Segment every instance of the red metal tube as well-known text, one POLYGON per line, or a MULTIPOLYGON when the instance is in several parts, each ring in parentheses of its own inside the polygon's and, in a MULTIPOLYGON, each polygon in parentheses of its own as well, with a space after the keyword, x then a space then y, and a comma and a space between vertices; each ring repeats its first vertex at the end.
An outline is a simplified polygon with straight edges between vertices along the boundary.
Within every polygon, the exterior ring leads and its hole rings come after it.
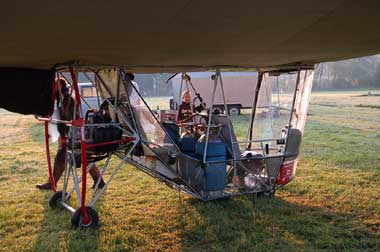
MULTIPOLYGON (((84 124, 84 121, 81 113, 79 113, 79 118, 74 119, 72 122, 73 126, 80 126, 81 132, 81 146, 82 168, 82 184, 81 199, 82 197, 81 204, 81 208, 83 219, 83 224, 88 224, 90 220, 87 213, 86 204, 86 188, 87 178, 86 180, 87 173, 87 169, 86 148, 84 124)), ((78 85, 77 78, 75 74, 74 70, 71 66, 69 69, 73 83, 73 86, 75 95, 76 111, 80 111, 80 107, 81 103, 78 85)))
POLYGON ((48 121, 46 121, 44 122, 45 130, 45 142, 47 161, 48 167, 49 179, 51 186, 52 191, 56 192, 56 186, 52 170, 50 153, 49 140, 50 136, 49 135, 49 128, 48 121))
MULTIPOLYGON (((87 214, 86 203, 86 185, 87 181, 86 177, 87 173, 87 166, 86 151, 87 147, 86 146, 86 142, 84 141, 84 137, 82 137, 81 143, 81 147, 82 167, 82 193, 81 198, 82 196, 81 207, 82 211, 83 221, 84 224, 88 224, 90 220, 87 214)), ((84 129, 83 131, 82 129, 82 134, 84 134, 84 129)), ((83 129, 83 125, 82 128, 83 129)))
MULTIPOLYGON (((74 93, 75 95, 76 111, 79 112, 81 107, 81 100, 78 85, 77 78, 74 71, 72 67, 69 68, 69 69, 73 83, 74 93)), ((82 118, 83 115, 80 114, 80 118, 82 118)))

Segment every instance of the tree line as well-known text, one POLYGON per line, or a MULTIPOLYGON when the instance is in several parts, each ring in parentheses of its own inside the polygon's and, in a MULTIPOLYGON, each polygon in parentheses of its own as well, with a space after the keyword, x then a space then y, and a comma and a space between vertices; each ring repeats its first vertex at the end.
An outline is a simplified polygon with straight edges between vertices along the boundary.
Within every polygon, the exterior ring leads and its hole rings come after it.
MULTIPOLYGON (((313 90, 327 90, 346 89, 369 88, 380 88, 380 55, 372 56, 335 62, 327 62, 316 65, 313 86, 313 90)), ((141 93, 145 96, 151 96, 155 97, 162 96, 172 96, 172 87, 171 82, 165 83, 172 74, 164 73, 162 74, 137 74, 135 79, 139 86, 141 93)), ((281 89, 284 91, 292 89, 295 79, 295 75, 286 76, 286 75, 279 78, 281 89)), ((275 90, 277 85, 272 85, 275 90)))
POLYGON ((372 56, 335 62, 330 62, 318 64, 315 69, 313 88, 315 90, 341 89, 368 88, 380 88, 380 54, 375 56, 372 56))

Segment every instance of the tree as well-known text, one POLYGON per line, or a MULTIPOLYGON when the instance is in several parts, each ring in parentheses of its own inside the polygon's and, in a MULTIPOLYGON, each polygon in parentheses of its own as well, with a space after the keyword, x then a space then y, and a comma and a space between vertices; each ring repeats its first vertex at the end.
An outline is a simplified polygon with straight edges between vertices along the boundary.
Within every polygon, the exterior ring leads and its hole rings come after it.
POLYGON ((315 70, 314 89, 333 89, 348 88, 371 87, 379 87, 380 83, 380 55, 373 56, 367 57, 336 62, 330 62, 324 63, 317 65, 315 70))

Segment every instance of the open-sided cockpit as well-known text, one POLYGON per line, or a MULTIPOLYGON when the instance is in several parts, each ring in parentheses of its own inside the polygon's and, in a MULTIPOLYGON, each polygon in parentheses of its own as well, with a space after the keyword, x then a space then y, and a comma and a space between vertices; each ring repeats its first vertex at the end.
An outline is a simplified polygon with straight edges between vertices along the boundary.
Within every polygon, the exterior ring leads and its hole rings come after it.
MULTIPOLYGON (((72 121, 63 121, 53 117, 39 119, 46 122, 63 123, 69 126, 69 147, 63 189, 59 191, 61 204, 72 212, 76 210, 67 203, 71 194, 76 193, 80 208, 93 207, 115 175, 125 163, 129 163, 173 188, 203 200, 209 200, 243 194, 255 193, 272 195, 277 188, 286 184, 294 177, 306 114, 313 75, 313 70, 309 68, 297 68, 292 73, 268 72, 258 72, 243 92, 251 92, 251 107, 242 111, 240 116, 230 115, 226 102, 228 96, 224 87, 230 83, 224 81, 222 72, 217 70, 209 76, 210 101, 207 105, 192 84, 191 73, 181 75, 181 85, 179 93, 184 95, 186 114, 181 116, 181 105, 176 110, 152 110, 133 81, 134 75, 120 68, 106 68, 98 69, 78 67, 78 69, 70 68, 70 77, 65 78, 71 84, 76 104, 72 121), (91 70, 93 75, 87 79, 95 88, 101 104, 98 108, 91 108, 84 114, 82 110, 76 75, 82 71, 86 77, 91 70), (86 192, 85 177, 92 164, 97 162, 106 181, 104 187, 98 189, 96 184, 92 196, 86 202, 86 192), (214 109, 215 97, 219 95, 224 103, 224 113, 214 109), (114 156, 120 158, 119 164, 112 168, 110 160, 114 156), (76 171, 76 167, 82 167, 81 177, 76 171), (195 99, 192 99, 190 87, 194 89, 195 99)), ((56 72, 57 78, 69 69, 63 68, 56 72)))

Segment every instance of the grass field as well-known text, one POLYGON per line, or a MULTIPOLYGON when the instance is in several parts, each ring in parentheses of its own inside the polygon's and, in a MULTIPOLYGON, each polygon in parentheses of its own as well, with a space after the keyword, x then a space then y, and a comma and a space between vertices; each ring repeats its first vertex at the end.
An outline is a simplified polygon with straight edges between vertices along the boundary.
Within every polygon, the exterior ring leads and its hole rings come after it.
POLYGON ((41 192, 34 188, 35 183, 46 181, 46 167, 42 137, 43 129, 31 116, 21 116, 0 110, 0 251, 380 251, 380 108, 380 96, 361 97, 362 92, 325 92, 313 94, 296 179, 269 199, 247 196, 205 203, 171 190, 130 166, 126 166, 117 176, 100 202, 96 206, 101 218, 100 230, 74 230, 70 224, 70 215, 67 211, 51 210, 47 204, 51 192, 41 192))

